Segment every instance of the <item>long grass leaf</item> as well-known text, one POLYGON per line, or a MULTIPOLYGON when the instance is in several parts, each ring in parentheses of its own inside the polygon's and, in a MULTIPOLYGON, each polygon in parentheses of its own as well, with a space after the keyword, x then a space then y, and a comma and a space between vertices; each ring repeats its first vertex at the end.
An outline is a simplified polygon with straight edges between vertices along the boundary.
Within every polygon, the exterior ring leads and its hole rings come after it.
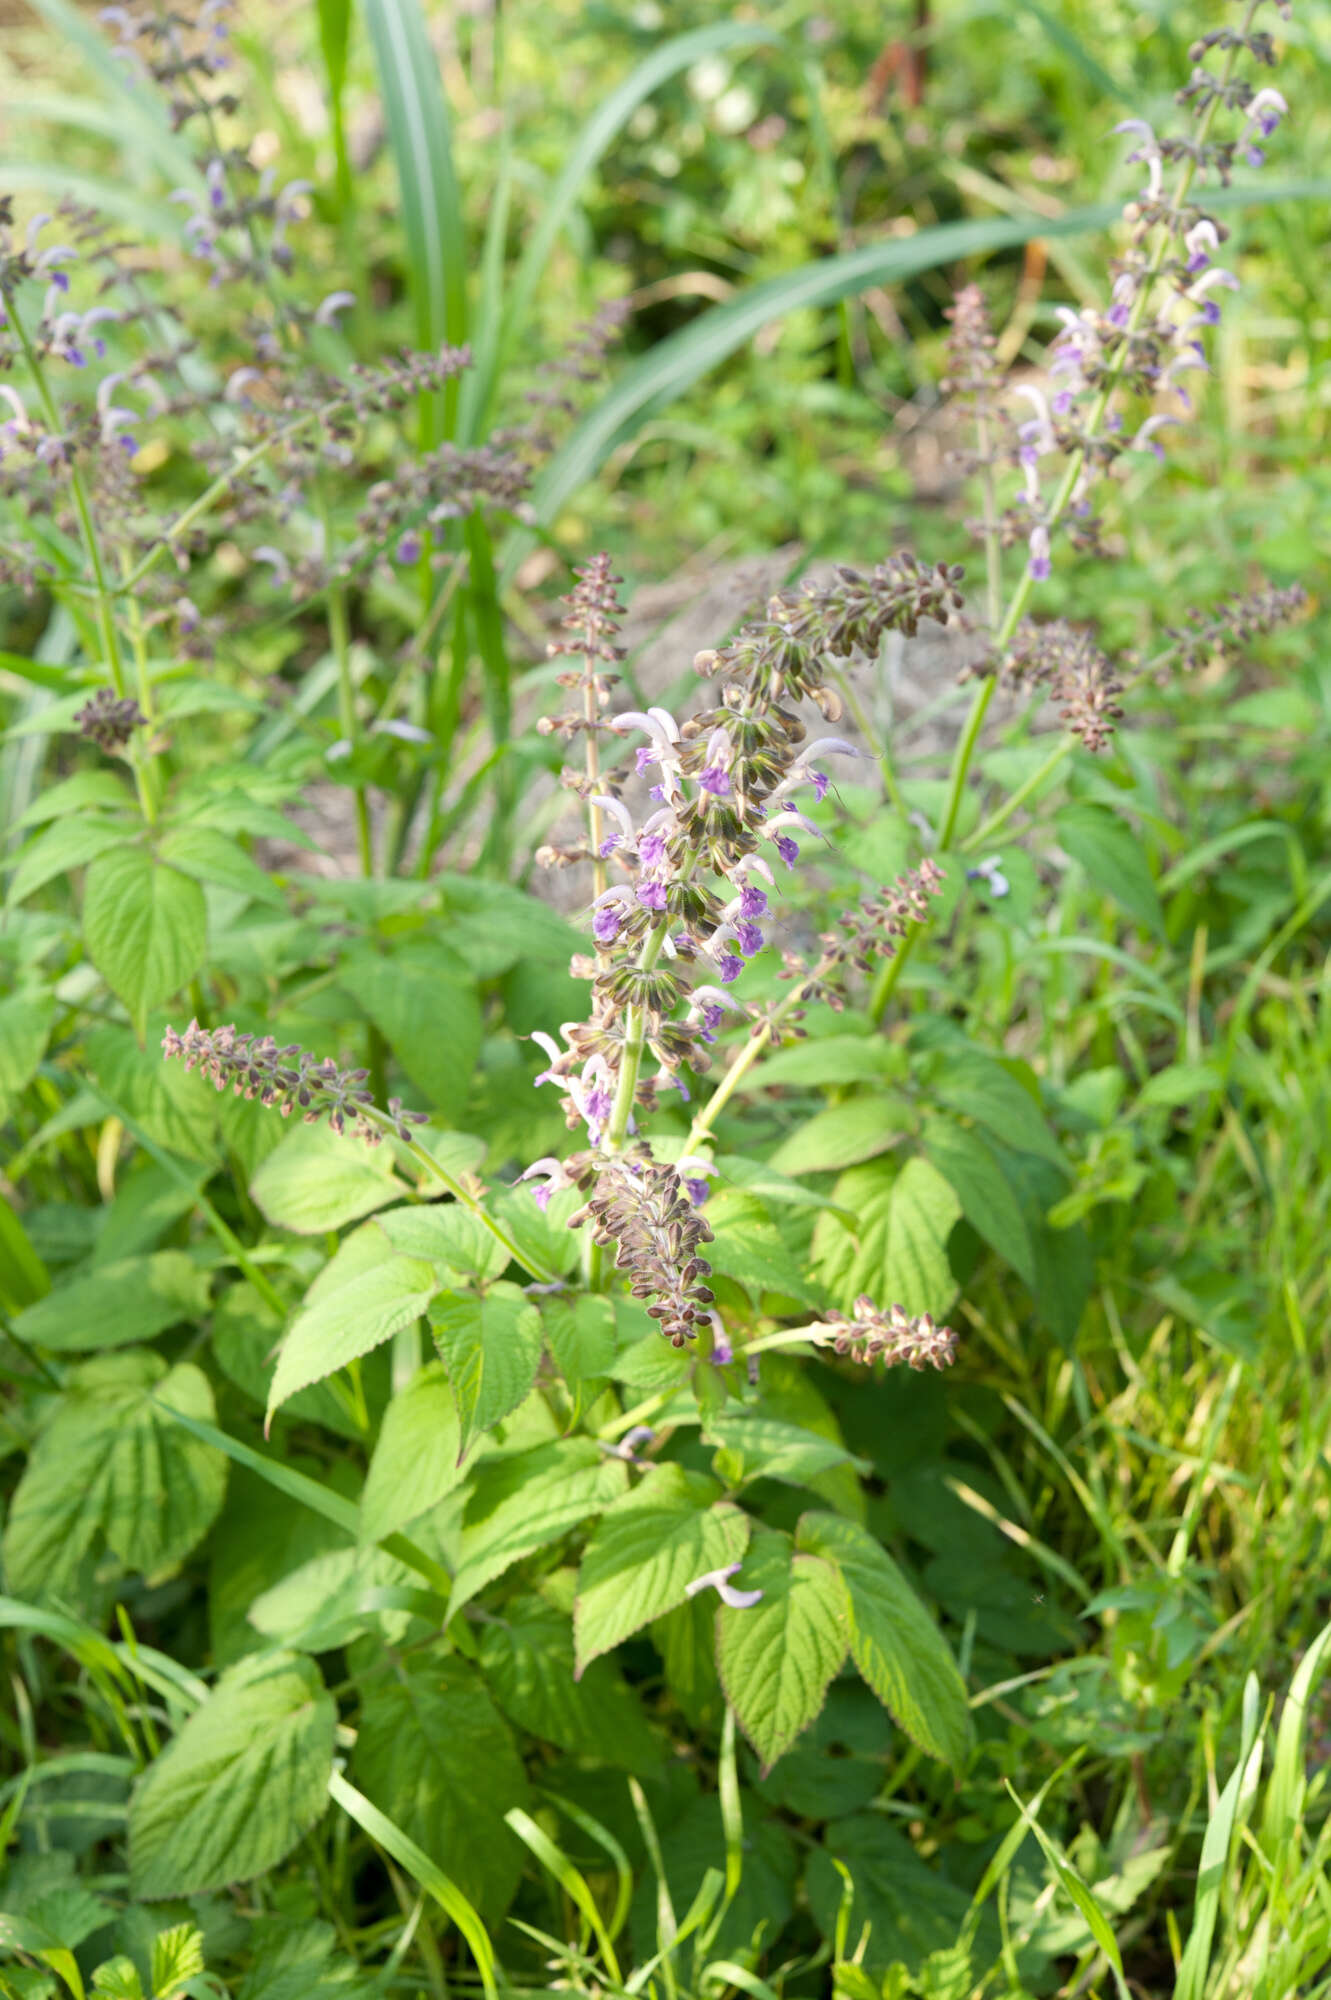
POLYGON ((392 1820, 336 1771, 329 1781, 329 1795, 362 1828, 372 1841, 406 1869, 446 1912, 466 1940, 474 1957, 487 2000, 497 2000, 496 1962, 492 1944, 480 1916, 463 1892, 392 1820))
POLYGON ((707 56, 738 48, 780 45, 780 37, 757 23, 719 22, 677 36, 653 50, 597 107, 580 128, 512 278, 504 308, 502 329, 484 357, 478 356, 477 424, 484 423, 505 358, 527 317, 556 241, 568 222, 583 183, 641 103, 670 78, 707 56))
POLYGON ((1250 1674, 1245 1686, 1242 1734, 1238 1759, 1209 1820, 1204 1834, 1197 1880, 1193 1921, 1176 1979, 1173 2000, 1203 2000, 1226 1868, 1231 1850, 1241 1800, 1252 1791, 1263 1755, 1264 1737, 1258 1733, 1258 1691, 1256 1677, 1250 1674))
MULTIPOLYGON (((466 342, 468 327, 465 235, 452 154, 451 121, 438 66, 418 0, 366 0, 366 12, 383 99, 386 124, 399 184, 418 345, 425 349, 466 342)), ((455 380, 430 401, 429 443, 451 433, 456 420, 457 388, 455 380)))
POLYGON ((351 0, 315 0, 320 46, 328 92, 330 126, 334 147, 339 207, 344 211, 352 204, 354 189, 347 148, 343 100, 344 96, 353 8, 351 0))
POLYGON ((585 1919, 597 1942, 612 1980, 618 1984, 622 1975, 610 1936, 585 1878, 563 1851, 523 1809, 514 1807, 504 1815, 507 1824, 556 1880, 585 1919))

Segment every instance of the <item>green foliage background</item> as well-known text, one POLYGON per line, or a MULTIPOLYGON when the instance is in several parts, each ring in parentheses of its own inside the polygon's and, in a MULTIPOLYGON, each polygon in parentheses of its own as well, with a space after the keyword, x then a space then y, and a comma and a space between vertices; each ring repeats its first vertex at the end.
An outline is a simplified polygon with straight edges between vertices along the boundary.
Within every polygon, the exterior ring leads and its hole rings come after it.
MULTIPOLYGON (((244 644, 161 677, 175 790, 150 862, 127 787, 64 730, 98 675, 85 628, 50 596, 0 600, 8 911, 0 942, 0 1365, 6 1392, 3 1626, 13 1700, 0 1719, 0 1992, 242 1997, 492 1990, 948 1997, 1085 1992, 1282 1999, 1328 1990, 1325 1647, 1331 695, 1322 611, 1327 540, 1327 7, 1297 6, 1278 81, 1295 109, 1259 193, 1225 209, 1242 278, 1187 447, 1129 474, 1110 523, 1114 560, 1056 575, 1043 605, 1126 649, 1260 575, 1310 589, 1313 616, 1240 663, 1138 694, 1109 755, 1063 758, 1017 714, 994 729, 957 832, 960 858, 997 857, 1011 890, 992 899, 960 869, 880 1028, 868 998, 754 1069, 718 1125, 717 1295, 730 1320, 771 1341, 751 1394, 742 1366, 681 1361, 627 1301, 541 1296, 412 1156, 267 1118, 156 1059, 163 1026, 191 1008, 353 1059, 432 1118, 421 1143, 455 1182, 501 1184, 567 1139, 525 1035, 579 1014, 574 928, 532 892, 530 786, 559 761, 529 722, 553 697, 542 647, 571 563, 604 546, 638 586, 767 554, 871 562, 902 542, 933 558, 969 556, 937 385, 951 287, 978 274, 1013 359, 1036 363, 1060 303, 1104 294, 1103 226, 1136 184, 1110 128, 1124 114, 1165 120, 1196 23, 1164 4, 771 7, 510 5, 500 14, 328 1, 240 15, 241 133, 314 190, 301 245, 310 297, 347 285, 346 358, 469 335, 475 371, 420 413, 421 439, 482 439, 607 296, 635 311, 537 480, 534 522, 468 522, 468 572, 426 673, 413 580, 376 572, 353 594, 348 641, 358 700, 429 720, 438 754, 366 738, 338 777, 337 645, 223 541, 201 563, 200 599, 244 644), (859 1372, 780 1337, 866 1287, 959 1325, 963 1358, 947 1377, 859 1372), (434 846, 368 882, 303 872, 291 811, 312 781, 354 800, 424 800, 434 846), (691 1577, 739 1559, 758 1612, 685 1595, 691 1577), (644 1413, 674 1440, 641 1479, 610 1449, 644 1413)), ((173 244, 180 145, 67 0, 44 0, 7 41, 11 122, 0 186, 100 200, 152 244, 173 244)), ((915 717, 889 733, 894 791, 846 782, 819 881, 795 892, 795 926, 906 864, 912 811, 937 812, 945 760, 915 717)), ((577 1243, 517 1194, 491 1207, 530 1255, 568 1273, 577 1243)), ((191 302, 208 366, 235 366, 238 328, 199 281, 191 302)), ((199 490, 180 441, 148 471, 177 507, 199 490)), ((966 695, 943 679, 933 708, 950 740, 966 695)))

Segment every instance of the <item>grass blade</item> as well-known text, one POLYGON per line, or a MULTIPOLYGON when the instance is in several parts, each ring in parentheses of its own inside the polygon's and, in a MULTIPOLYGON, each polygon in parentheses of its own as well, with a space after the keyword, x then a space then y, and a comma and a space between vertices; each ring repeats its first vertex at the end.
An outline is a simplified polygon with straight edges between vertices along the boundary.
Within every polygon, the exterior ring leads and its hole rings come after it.
POLYGON ((618 1985, 622 1977, 610 1936, 588 1885, 580 1872, 558 1846, 524 1810, 514 1807, 504 1815, 507 1824, 556 1880, 586 1921, 597 1942, 612 1980, 618 1985))
POLYGON ((354 201, 354 187, 347 148, 343 102, 352 16, 352 0, 317 0, 316 7, 320 47, 327 81, 330 122, 336 165, 335 174, 339 208, 344 214, 354 201))
POLYGON ((733 48, 782 45, 779 35, 754 23, 721 22, 674 37, 651 52, 584 122, 568 153, 545 208, 514 273, 499 332, 484 357, 478 356, 476 425, 484 424, 505 359, 526 318, 555 244, 566 225, 582 185, 639 105, 666 81, 703 58, 733 48))
MULTIPOLYGON (((384 103, 385 118, 399 182, 418 346, 435 350, 445 343, 461 344, 467 339, 466 250, 461 207, 452 156, 451 121, 436 59, 418 0, 366 0, 366 12, 384 103)), ((428 402, 429 443, 451 434, 456 420, 457 386, 454 380, 428 402)))
POLYGON ((1242 1735, 1238 1759, 1207 1826, 1202 1845, 1192 1926, 1179 1968, 1173 2000, 1203 2000, 1224 1877, 1232 1844, 1241 1801, 1250 1795, 1256 1783, 1264 1748, 1264 1735, 1258 1732, 1259 1691, 1255 1675, 1249 1675, 1244 1692, 1242 1735))
POLYGON ((477 1911, 456 1884, 398 1826, 336 1771, 329 1781, 329 1794, 372 1840, 402 1866, 437 1901, 462 1934, 473 1954, 487 2000, 498 2000, 495 1957, 487 1931, 477 1911))

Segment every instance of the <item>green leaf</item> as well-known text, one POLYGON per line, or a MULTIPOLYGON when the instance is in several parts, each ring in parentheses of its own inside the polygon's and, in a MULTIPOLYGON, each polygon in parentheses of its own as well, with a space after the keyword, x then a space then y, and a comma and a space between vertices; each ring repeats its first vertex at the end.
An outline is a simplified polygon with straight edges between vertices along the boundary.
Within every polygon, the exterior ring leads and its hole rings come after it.
POLYGON ((926 1753, 961 1771, 973 1742, 973 1727, 965 1687, 951 1653, 926 1611, 882 1546, 864 1527, 837 1514, 807 1513, 799 1523, 795 1540, 802 1551, 823 1557, 840 1571, 849 1597, 851 1652, 858 1670, 906 1734, 926 1753))
POLYGON ((15 831, 45 824, 88 809, 99 810, 104 808, 128 814, 134 809, 133 795, 122 780, 110 771, 84 771, 44 788, 35 801, 13 823, 15 831))
POLYGON ((363 1008, 434 1112, 451 1121, 461 1116, 466 1104, 482 1040, 482 1020, 476 986, 452 951, 436 950, 424 953, 397 952, 390 958, 375 956, 352 960, 339 969, 338 981, 363 1008))
POLYGON ((901 1094, 877 1088, 872 1095, 859 1097, 819 1112, 783 1142, 771 1158, 770 1165, 782 1173, 801 1174, 840 1169, 872 1158, 893 1146, 912 1122, 912 1107, 901 1094))
POLYGON ((571 1626, 567 1614, 535 1597, 523 1597, 504 1606, 501 1616, 480 1629, 480 1664, 487 1684, 502 1709, 521 1730, 579 1756, 592 1756, 644 1777, 660 1769, 662 1751, 647 1724, 637 1699, 610 1660, 596 1659, 576 1678, 571 1626))
POLYGON ((234 840, 218 830, 197 825, 183 825, 163 835, 158 851, 162 860, 201 883, 214 885, 244 896, 251 900, 285 909, 288 902, 281 889, 265 874, 234 840))
POLYGON ((148 1340, 181 1321, 201 1318, 208 1308, 209 1274, 198 1268, 186 1252, 171 1249, 151 1255, 125 1258, 58 1287, 19 1315, 15 1327, 22 1338, 49 1352, 91 1352, 148 1340))
POLYGON ((745 1214, 721 1217, 718 1209, 715 1240, 707 1247, 707 1260, 715 1271, 740 1283, 756 1301, 766 1291, 816 1307, 821 1303, 821 1295, 789 1248, 786 1239, 773 1223, 745 1214))
POLYGON ((298 1390, 320 1381, 376 1347, 423 1314, 442 1281, 433 1263, 398 1252, 378 1222, 371 1222, 352 1233, 312 1285, 282 1345, 269 1396, 269 1417, 298 1390))
POLYGON ((500 1917, 511 1899, 522 1865, 522 1850, 503 1823, 503 1813, 528 1801, 527 1781, 510 1734, 475 1670, 459 1657, 436 1652, 407 1654, 394 1662, 389 1677, 372 1680, 365 1692, 352 1767, 353 1776, 370 1799, 392 1811, 393 1820, 445 1870, 472 1902, 492 1921, 500 1917))
POLYGON ((0 1001, 0 1121, 6 1117, 18 1096, 32 1079, 45 1052, 55 1013, 54 996, 29 992, 13 993, 0 1001))
POLYGON ((544 1300, 541 1308, 547 1344, 574 1401, 574 1420, 588 1397, 609 1377, 617 1350, 614 1310, 609 1299, 594 1294, 571 1298, 555 1296, 544 1300))
POLYGON ((88 863, 111 850, 122 847, 133 837, 134 829, 129 823, 110 822, 96 818, 73 818, 60 820, 24 845, 20 851, 6 901, 15 907, 48 882, 88 863))
POLYGON ((750 1543, 736 1588, 763 1591, 761 1602, 745 1609, 722 1605, 717 1614, 717 1661, 722 1684, 740 1725, 760 1758, 764 1775, 820 1713, 828 1686, 844 1660, 849 1639, 846 1591, 836 1566, 816 1555, 795 1552, 788 1535, 759 1528, 750 1543))
POLYGON ((408 1190, 395 1177, 391 1148, 372 1146, 332 1131, 326 1124, 301 1124, 286 1132, 277 1148, 263 1161, 249 1184, 251 1195, 270 1224, 301 1234, 318 1234, 341 1227, 395 1201, 408 1190))
POLYGON ((1143 847, 1129 823, 1101 804, 1079 801, 1065 806, 1056 813, 1054 823, 1059 844, 1084 868, 1092 883, 1119 903, 1143 927, 1164 935, 1164 918, 1159 896, 1143 847))
POLYGON ((773 1086, 842 1087, 864 1082, 878 1085, 901 1074, 901 1051, 880 1036, 842 1034, 809 1039, 761 1058, 739 1088, 755 1089, 773 1086))
POLYGON ((113 991, 125 1004, 140 1031, 149 1011, 181 990, 202 964, 207 942, 206 904, 200 885, 174 869, 157 864, 141 847, 123 847, 99 856, 87 869, 83 905, 83 935, 89 955, 113 991))
POLYGON ((260 1634, 292 1649, 315 1654, 344 1647, 365 1630, 379 1631, 387 1643, 400 1644, 406 1635, 414 1612, 424 1615, 436 1626, 443 1614, 443 1601, 421 1589, 409 1567, 380 1548, 343 1548, 319 1552, 257 1596, 248 1611, 248 1621, 260 1634))
POLYGON ((53 1415, 39 1435, 13 1499, 4 1536, 5 1569, 13 1591, 35 1597, 63 1591, 72 1584, 85 1557, 103 1540, 125 1568, 151 1577, 175 1565, 201 1540, 222 1507, 227 1467, 221 1454, 182 1431, 154 1402, 154 1398, 209 1421, 215 1406, 206 1377, 190 1362, 170 1368, 153 1352, 142 1350, 101 1357, 72 1372, 53 1415))
MULTIPOLYGON (((402 1208, 380 1219, 380 1226, 394 1248, 407 1255, 430 1259, 457 1284, 485 1284, 501 1275, 510 1261, 504 1248, 476 1214, 452 1200, 402 1208)), ((445 1147, 429 1148, 441 1161, 447 1156, 445 1147)))
POLYGON ((998 1156, 979 1130, 965 1128, 949 1118, 928 1117, 921 1132, 921 1145, 930 1163, 940 1172, 958 1198, 962 1214, 976 1231, 1033 1289, 1035 1281, 1035 1258, 1030 1236, 1019 1200, 1004 1173, 998 1156))
POLYGON ((149 1768, 132 1796, 129 1819, 131 1893, 144 1899, 189 1897, 255 1878, 279 1864, 325 1811, 337 1713, 313 1660, 279 1651, 241 1661, 222 1675, 208 1701, 188 1719, 174 1740, 149 1768))
POLYGON ((50 1290, 49 1274, 12 1204, 6 1196, 0 1193, 0 1309, 14 1318, 50 1290))
POLYGON ((837 1183, 833 1197, 836 1207, 858 1216, 853 1230, 833 1212, 820 1217, 814 1236, 815 1268, 820 1279, 834 1292, 838 1304, 846 1310, 860 1293, 868 1293, 883 1306, 898 1302, 910 1313, 945 1314, 957 1291, 947 1254, 947 1240, 962 1211, 955 1193, 934 1167, 921 1158, 911 1158, 898 1173, 882 1166, 853 1167, 837 1183))
POLYGON ((151 1988, 156 2000, 173 2000, 179 1988, 204 1971, 203 1932, 191 1922, 182 1922, 158 1933, 153 1940, 151 1963, 151 1988))
POLYGON ((939 1104, 973 1119, 1006 1146, 1036 1155, 1067 1171, 1058 1143, 1041 1114, 1037 1096, 1028 1091, 1012 1070, 977 1050, 948 1048, 938 1060, 933 1092, 939 1104))
POLYGON ((461 1541, 449 1611, 450 1620, 490 1582, 526 1555, 555 1543, 582 1526, 621 1496, 628 1485, 628 1468, 622 1461, 606 1456, 592 1438, 557 1440, 491 1463, 479 1470, 461 1541), (501 1496, 477 1519, 496 1491, 501 1496))
POLYGON ((454 1396, 441 1363, 433 1362, 420 1369, 387 1405, 360 1501, 360 1537, 363 1543, 375 1541, 409 1523, 448 1495, 464 1477, 461 1459, 461 1428, 454 1396))
POLYGON ((579 1573, 574 1619, 578 1671, 645 1625, 686 1601, 689 1583, 742 1557, 749 1533, 748 1517, 721 1499, 717 1482, 672 1463, 652 1467, 637 1487, 604 1515, 584 1555, 579 1573))
POLYGON ((117 1113, 128 1113, 149 1139, 190 1161, 210 1164, 218 1157, 217 1134, 218 1112, 235 1102, 201 1086, 198 1075, 185 1072, 182 1064, 164 1062, 153 1022, 146 1046, 141 1047, 130 1029, 107 1025, 88 1034, 84 1046, 92 1080, 101 1088, 117 1113))
POLYGON ((724 1454, 724 1468, 717 1467, 726 1484, 738 1486, 756 1478, 765 1477, 800 1485, 840 1465, 859 1465, 866 1472, 871 1468, 859 1461, 837 1439, 818 1435, 797 1424, 762 1415, 736 1411, 732 1405, 705 1425, 704 1442, 718 1446, 724 1454))
POLYGON ((540 1314, 516 1285, 502 1282, 494 1284, 482 1298, 449 1292, 436 1299, 429 1312, 431 1332, 450 1379, 460 1416, 459 1458, 465 1457, 476 1437, 508 1416, 525 1398, 534 1382, 542 1351, 540 1314))

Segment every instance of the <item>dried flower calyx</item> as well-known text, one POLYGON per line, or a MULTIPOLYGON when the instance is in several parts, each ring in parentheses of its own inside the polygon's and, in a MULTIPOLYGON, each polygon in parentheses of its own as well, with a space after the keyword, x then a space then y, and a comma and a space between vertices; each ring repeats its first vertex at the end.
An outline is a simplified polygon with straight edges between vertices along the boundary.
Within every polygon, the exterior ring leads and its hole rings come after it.
POLYGON ((696 1323, 707 1320, 714 1296, 702 1281, 710 1274, 710 1266, 698 1253, 713 1235, 675 1169, 650 1158, 643 1151, 611 1157, 603 1166, 590 1201, 569 1220, 573 1228, 591 1219, 596 1243, 616 1246, 616 1268, 629 1277, 632 1296, 653 1301, 645 1308, 672 1344, 680 1348, 695 1336, 696 1323))
POLYGON ((108 753, 123 749, 129 742, 135 729, 142 726, 147 720, 134 697, 118 697, 111 688, 97 690, 73 718, 83 736, 108 753))
POLYGON ((840 1354, 867 1364, 883 1359, 887 1366, 906 1365, 915 1370, 931 1367, 940 1370, 954 1362, 958 1336, 951 1328, 938 1325, 930 1314, 909 1315, 899 1303, 880 1310, 870 1296, 862 1293, 854 1302, 853 1318, 833 1311, 810 1332, 840 1354))
POLYGON ((182 1058, 187 1071, 197 1067, 217 1088, 278 1109, 284 1117, 299 1109, 306 1124, 326 1117, 332 1130, 341 1135, 349 1125, 353 1135, 377 1145, 387 1132, 406 1142, 413 1127, 428 1123, 428 1114, 405 1110, 396 1097, 380 1112, 365 1084, 370 1072, 362 1069, 342 1069, 330 1058, 320 1058, 296 1044, 279 1047, 273 1038, 238 1032, 233 1024, 206 1031, 193 1019, 183 1034, 172 1027, 166 1028, 162 1045, 165 1058, 182 1058))

